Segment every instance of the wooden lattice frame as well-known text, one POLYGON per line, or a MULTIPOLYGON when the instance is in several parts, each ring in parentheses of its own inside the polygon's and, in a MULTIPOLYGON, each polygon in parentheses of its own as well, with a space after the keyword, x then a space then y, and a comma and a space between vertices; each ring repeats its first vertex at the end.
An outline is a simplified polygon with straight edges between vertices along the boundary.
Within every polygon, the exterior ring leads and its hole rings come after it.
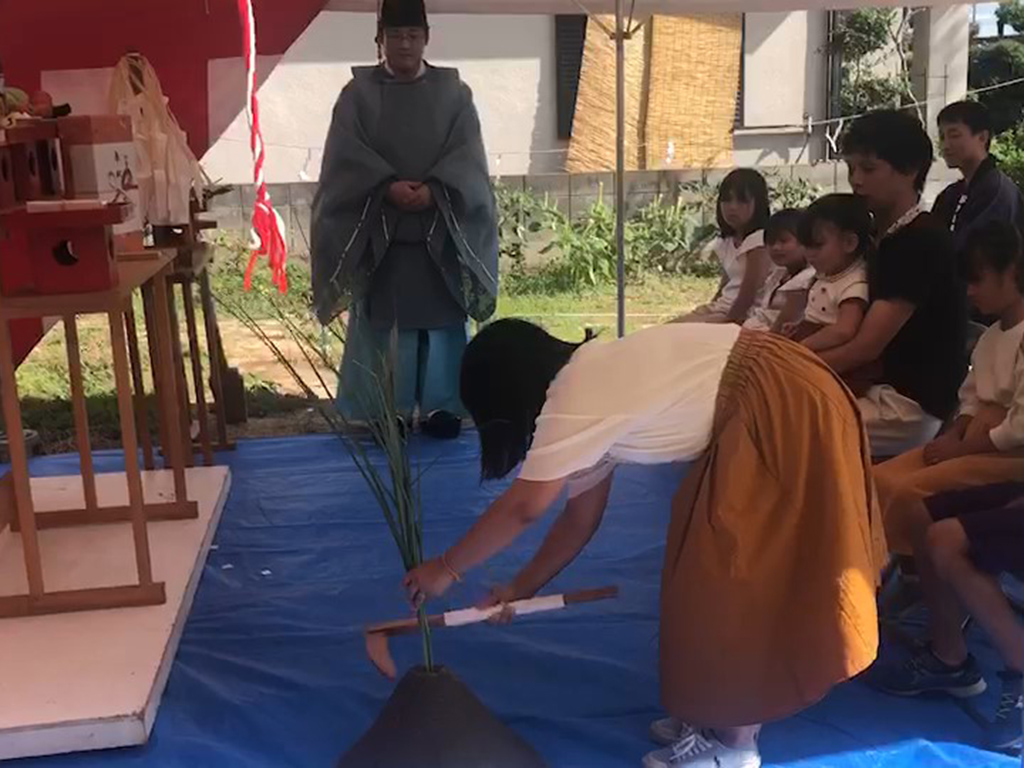
MULTIPOLYGON (((11 471, 0 485, 0 533, 8 526, 20 535, 29 592, 0 598, 0 618, 159 604, 166 601, 164 584, 153 577, 147 525, 150 520, 197 519, 199 506, 187 498, 183 436, 175 413, 179 411, 169 283, 173 255, 157 252, 119 264, 120 284, 108 292, 77 295, 20 297, 0 300, 0 391, 9 444, 11 471), (24 442, 9 322, 20 317, 63 317, 67 344, 70 385, 85 507, 36 513, 33 505, 26 447, 24 442), (77 316, 100 313, 108 318, 129 500, 128 506, 105 507, 99 506, 91 451, 77 329, 77 316), (137 573, 137 583, 50 592, 45 588, 38 531, 49 528, 129 521, 132 527, 137 573), (138 288, 142 289, 158 408, 165 465, 173 471, 175 495, 173 502, 145 503, 139 457, 139 434, 143 434, 143 453, 148 443, 143 392, 133 393, 133 373, 139 370, 132 297, 138 288)), ((141 375, 137 376, 135 388, 140 389, 141 375)))

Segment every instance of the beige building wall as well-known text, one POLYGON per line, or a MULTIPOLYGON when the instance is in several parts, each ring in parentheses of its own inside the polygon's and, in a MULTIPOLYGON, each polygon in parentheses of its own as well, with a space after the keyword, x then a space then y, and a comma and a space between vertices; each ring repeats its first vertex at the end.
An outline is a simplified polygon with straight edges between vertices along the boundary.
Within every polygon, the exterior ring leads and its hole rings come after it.
POLYGON ((824 120, 827 115, 827 88, 828 68, 826 11, 799 11, 786 13, 751 13, 744 16, 744 41, 741 110, 733 136, 734 163, 739 166, 779 165, 816 162, 824 158, 825 151, 824 127, 817 127, 808 132, 806 123, 824 120))

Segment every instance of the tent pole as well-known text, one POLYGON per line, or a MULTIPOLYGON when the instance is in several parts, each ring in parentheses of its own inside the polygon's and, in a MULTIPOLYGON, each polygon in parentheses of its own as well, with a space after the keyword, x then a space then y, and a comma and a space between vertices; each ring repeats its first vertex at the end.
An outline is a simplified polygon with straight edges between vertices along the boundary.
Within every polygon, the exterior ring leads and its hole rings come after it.
POLYGON ((624 235, 625 215, 625 146, 624 142, 625 124, 625 35, 623 5, 623 0, 615 0, 616 88, 616 165, 615 188, 617 267, 617 301, 618 335, 621 339, 625 334, 625 239, 624 235))

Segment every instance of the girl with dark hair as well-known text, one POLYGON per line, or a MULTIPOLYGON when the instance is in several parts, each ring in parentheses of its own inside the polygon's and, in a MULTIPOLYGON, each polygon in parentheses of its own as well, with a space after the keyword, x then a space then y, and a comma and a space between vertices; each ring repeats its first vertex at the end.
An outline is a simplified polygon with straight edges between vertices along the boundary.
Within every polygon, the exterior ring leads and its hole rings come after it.
MULTIPOLYGON (((807 253, 808 261, 816 271, 816 277, 809 291, 807 307, 802 321, 789 331, 786 335, 819 354, 847 343, 856 336, 864 320, 869 304, 869 286, 866 260, 873 250, 873 221, 869 210, 863 200, 851 194, 831 194, 820 198, 809 207, 801 222, 798 236, 807 253)), ((864 396, 883 376, 881 361, 874 360, 843 373, 842 378, 858 397, 864 396)))
POLYGON ((992 221, 976 226, 966 237, 961 266, 972 302, 980 313, 998 318, 975 345, 969 371, 959 393, 960 408, 953 426, 923 448, 915 449, 876 467, 875 475, 889 545, 893 552, 914 557, 928 611, 928 644, 903 663, 879 665, 869 680, 884 691, 904 696, 943 692, 962 698, 982 693, 987 686, 975 658, 969 653, 962 630, 964 615, 971 614, 991 637, 1008 667, 1000 676, 1003 681, 1002 701, 995 722, 986 729, 986 740, 993 749, 1018 748, 1021 740, 1022 630, 1003 597, 997 576, 1003 571, 1019 572, 1024 565, 1024 507, 1019 499, 1024 468, 1024 248, 1013 221, 992 221))
POLYGON ((729 173, 720 185, 716 213, 720 236, 713 246, 713 251, 721 264, 722 276, 719 288, 713 300, 709 303, 698 307, 688 315, 678 318, 676 322, 727 323, 743 324, 752 308, 758 305, 770 265, 764 241, 764 229, 769 224, 770 212, 767 183, 761 174, 751 169, 736 169, 729 173))
POLYGON ((750 313, 742 327, 752 330, 780 332, 786 324, 799 322, 804 314, 809 288, 814 279, 814 271, 807 263, 805 250, 796 236, 803 211, 796 209, 784 209, 772 215, 765 230, 765 240, 770 258, 774 267, 766 280, 760 303, 750 313))
POLYGON ((651 736, 670 745, 644 759, 646 768, 757 768, 761 763, 756 739, 761 723, 795 714, 868 666, 877 654, 875 587, 885 550, 872 486, 868 448, 855 401, 833 372, 809 351, 785 338, 728 324, 671 324, 649 328, 612 342, 567 343, 522 320, 500 320, 483 329, 468 346, 462 363, 461 396, 479 431, 484 478, 505 477, 522 462, 518 477, 453 548, 409 573, 403 582, 414 605, 444 593, 463 574, 510 545, 526 528, 540 519, 567 488, 569 501, 534 557, 507 586, 492 594, 490 605, 532 596, 568 565, 589 541, 604 515, 616 463, 696 462, 673 499, 662 582, 660 647, 663 702, 675 719, 653 725, 651 736))
POLYGON ((851 194, 830 194, 819 199, 809 207, 800 224, 798 236, 807 253, 807 257, 817 276, 810 289, 808 305, 803 319, 789 335, 813 351, 820 352, 848 343, 856 334, 864 318, 869 302, 868 280, 866 258, 872 249, 873 224, 870 212, 863 200, 851 194))

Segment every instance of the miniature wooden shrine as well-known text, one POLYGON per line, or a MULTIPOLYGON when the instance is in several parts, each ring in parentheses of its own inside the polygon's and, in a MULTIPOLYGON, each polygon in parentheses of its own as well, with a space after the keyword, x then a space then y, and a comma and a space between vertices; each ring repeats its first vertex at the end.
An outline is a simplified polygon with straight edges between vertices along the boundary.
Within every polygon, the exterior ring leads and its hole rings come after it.
POLYGON ((198 518, 197 504, 188 500, 179 412, 171 301, 168 289, 175 253, 156 250, 119 260, 114 249, 114 228, 133 219, 131 201, 116 196, 109 202, 85 195, 64 172, 60 144, 61 130, 71 128, 80 149, 89 133, 81 119, 30 121, 0 134, 0 395, 9 442, 11 471, 0 483, 0 534, 7 527, 19 534, 28 588, 24 594, 0 595, 0 618, 96 609, 162 604, 166 599, 164 584, 154 578, 147 525, 152 520, 198 518), (37 513, 34 509, 15 373, 17 366, 54 319, 62 319, 66 336, 71 397, 85 506, 37 513), (91 449, 77 325, 79 315, 100 314, 107 316, 125 462, 128 503, 122 506, 100 506, 91 449), (48 591, 37 532, 43 529, 116 522, 131 523, 137 579, 130 583, 48 591), (148 445, 148 430, 132 386, 141 384, 132 300, 137 290, 143 293, 166 466, 174 472, 174 497, 155 503, 145 500, 138 451, 140 432, 148 445))

